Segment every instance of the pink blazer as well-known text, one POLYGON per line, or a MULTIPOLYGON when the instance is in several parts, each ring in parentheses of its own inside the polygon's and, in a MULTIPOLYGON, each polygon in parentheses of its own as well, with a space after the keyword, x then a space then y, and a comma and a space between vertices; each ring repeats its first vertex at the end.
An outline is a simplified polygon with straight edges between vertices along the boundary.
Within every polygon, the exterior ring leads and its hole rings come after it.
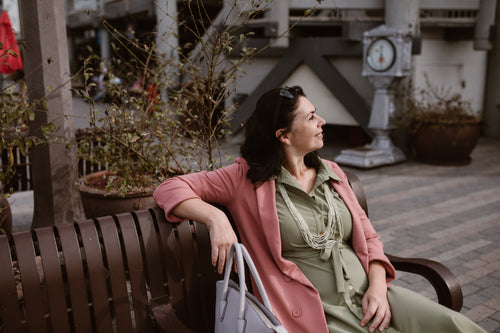
MULTIPOLYGON (((275 202, 275 181, 267 181, 256 188, 246 176, 248 165, 243 158, 238 158, 235 163, 223 168, 209 172, 204 171, 197 173, 174 177, 167 180, 156 189, 154 196, 160 207, 164 209, 166 217, 171 222, 183 221, 169 212, 182 201, 192 198, 200 198, 204 201, 221 204, 227 207, 235 221, 242 243, 246 246, 256 265, 276 316, 290 333, 299 332, 328 332, 323 308, 318 292, 295 264, 281 257, 281 245, 279 225, 275 202)), ((325 161, 343 181, 332 181, 332 184, 352 214, 353 222, 353 247, 367 273, 369 262, 377 260, 383 262, 386 268, 388 282, 395 278, 395 270, 383 252, 383 246, 371 223, 357 201, 355 196, 348 183, 347 177, 336 163, 325 161)))

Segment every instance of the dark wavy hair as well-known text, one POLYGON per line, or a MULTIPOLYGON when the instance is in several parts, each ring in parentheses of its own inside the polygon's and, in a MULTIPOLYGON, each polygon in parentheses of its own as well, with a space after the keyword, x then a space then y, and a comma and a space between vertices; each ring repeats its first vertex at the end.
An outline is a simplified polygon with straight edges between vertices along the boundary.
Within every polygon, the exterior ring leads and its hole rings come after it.
MULTIPOLYGON (((257 102, 256 107, 252 115, 245 125, 245 139, 240 149, 241 156, 246 160, 250 167, 247 173, 247 177, 255 184, 257 185, 268 180, 274 175, 279 173, 281 166, 281 143, 275 134, 278 129, 284 129, 288 132, 295 117, 299 97, 305 95, 301 87, 297 86, 273 89, 263 94, 257 102)), ((304 161, 307 166, 311 167, 318 168, 319 161, 316 152, 311 152, 305 156, 304 161)))

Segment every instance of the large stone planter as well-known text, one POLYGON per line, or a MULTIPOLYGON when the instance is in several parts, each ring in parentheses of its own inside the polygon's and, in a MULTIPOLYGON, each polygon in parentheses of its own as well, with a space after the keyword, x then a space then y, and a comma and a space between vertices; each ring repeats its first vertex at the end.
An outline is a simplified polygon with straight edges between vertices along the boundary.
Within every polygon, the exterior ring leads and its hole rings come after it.
MULTIPOLYGON (((157 205, 152 196, 154 190, 153 189, 143 192, 129 193, 124 197, 122 197, 117 194, 106 192, 106 190, 92 187, 84 184, 81 180, 78 185, 78 189, 80 193, 84 212, 88 219, 128 212, 156 207, 157 205)), ((86 176, 85 178, 91 183, 93 179, 102 178, 106 171, 101 171, 86 176)))
POLYGON ((471 119, 471 120, 459 123, 444 122, 442 123, 427 123, 422 125, 412 138, 413 144, 417 157, 417 159, 425 163, 440 165, 468 165, 471 161, 470 154, 476 146, 480 136, 480 127, 478 119, 471 119))

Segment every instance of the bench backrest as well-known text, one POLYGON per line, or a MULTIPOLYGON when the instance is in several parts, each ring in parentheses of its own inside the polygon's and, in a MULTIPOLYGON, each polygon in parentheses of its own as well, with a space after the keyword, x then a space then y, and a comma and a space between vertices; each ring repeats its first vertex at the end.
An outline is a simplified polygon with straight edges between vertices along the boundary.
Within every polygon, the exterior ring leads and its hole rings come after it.
POLYGON ((0 236, 0 307, 0 313, 4 332, 145 332, 151 330, 148 318, 148 303, 150 299, 166 298, 178 318, 194 332, 213 332, 215 281, 220 278, 210 264, 210 248, 208 232, 205 226, 195 222, 175 224, 165 222, 162 209, 154 209, 93 220, 36 229, 32 232, 14 233, 10 241, 5 235, 0 236))

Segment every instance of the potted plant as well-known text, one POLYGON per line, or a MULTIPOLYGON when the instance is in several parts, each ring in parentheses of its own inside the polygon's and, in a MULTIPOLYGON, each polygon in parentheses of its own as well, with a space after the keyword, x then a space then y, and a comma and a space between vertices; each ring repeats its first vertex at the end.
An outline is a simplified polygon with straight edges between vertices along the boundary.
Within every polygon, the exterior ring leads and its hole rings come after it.
MULTIPOLYGON (((91 56, 86 60, 83 73, 85 87, 79 91, 80 95, 89 102, 90 128, 82 133, 78 142, 80 158, 106 171, 79 179, 78 184, 87 217, 89 218, 148 207, 155 204, 150 196, 154 188, 165 179, 173 175, 218 168, 227 160, 220 152, 221 139, 229 132, 229 118, 234 106, 224 103, 231 92, 226 83, 236 78, 240 73, 241 64, 248 60, 256 53, 255 49, 242 47, 244 40, 254 33, 241 30, 242 25, 265 8, 258 8, 260 4, 252 2, 250 6, 242 10, 237 2, 230 8, 226 8, 224 21, 216 23, 207 15, 202 1, 185 2, 186 21, 178 21, 180 31, 186 31, 190 33, 189 41, 179 49, 180 61, 175 61, 158 53, 154 43, 145 44, 119 34, 114 28, 109 30, 116 42, 114 51, 115 57, 109 66, 115 69, 106 71, 105 86, 109 104, 95 103, 92 93, 96 88, 95 78, 102 74, 103 64, 95 66, 97 57, 91 56), (136 203, 110 212, 86 207, 89 198, 95 199, 98 195, 107 202, 98 206, 107 207, 121 198, 141 197, 136 203), (122 84, 112 84, 117 76, 122 84), (199 43, 200 47, 192 47, 199 43)), ((101 18, 102 25, 109 27, 107 22, 101 18)))
POLYGON ((480 120, 472 108, 470 101, 466 100, 459 94, 454 94, 443 88, 439 89, 431 85, 426 75, 427 88, 416 89, 412 92, 410 83, 410 93, 403 98, 403 110, 396 120, 396 124, 407 130, 410 135, 410 141, 418 160, 429 164, 446 165, 464 165, 469 164, 471 160, 470 155, 477 144, 480 136, 480 120))
POLYGON ((41 129, 45 137, 43 138, 36 137, 29 134, 28 126, 29 120, 34 120, 36 107, 38 101, 30 103, 19 94, 15 92, 12 85, 8 85, 0 93, 0 148, 2 160, 0 166, 0 233, 9 233, 12 229, 12 217, 10 207, 7 199, 14 190, 11 186, 11 182, 16 178, 17 168, 17 155, 20 154, 26 156, 34 146, 56 139, 50 135, 56 127, 51 123, 41 129))

